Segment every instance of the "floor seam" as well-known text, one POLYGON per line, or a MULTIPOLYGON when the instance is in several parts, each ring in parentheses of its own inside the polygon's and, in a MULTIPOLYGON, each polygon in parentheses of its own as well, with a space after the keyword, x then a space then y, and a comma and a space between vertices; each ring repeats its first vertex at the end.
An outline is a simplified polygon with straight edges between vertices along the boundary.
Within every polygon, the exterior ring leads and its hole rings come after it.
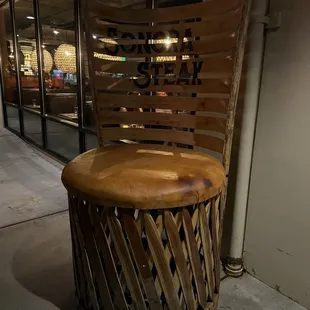
POLYGON ((8 228, 22 224, 33 221, 49 217, 50 216, 51 216, 67 212, 69 210, 67 209, 59 211, 58 211, 44 215, 37 217, 33 218, 18 222, 10 224, 0 227, 0 230, 8 228))

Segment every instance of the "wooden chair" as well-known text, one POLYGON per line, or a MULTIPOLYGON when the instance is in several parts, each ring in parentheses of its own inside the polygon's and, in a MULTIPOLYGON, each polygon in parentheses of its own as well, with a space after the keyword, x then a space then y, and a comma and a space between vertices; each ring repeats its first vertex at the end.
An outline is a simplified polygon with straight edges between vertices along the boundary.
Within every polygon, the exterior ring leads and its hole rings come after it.
POLYGON ((235 111, 241 73, 250 4, 245 0, 211 0, 195 4, 168 8, 135 10, 105 6, 102 1, 88 0, 85 4, 85 15, 88 55, 99 143, 101 147, 82 154, 67 165, 63 171, 62 180, 68 191, 76 289, 79 305, 85 309, 216 309, 218 301, 220 280, 220 245, 225 197, 225 184, 229 167, 235 111), (103 147, 105 141, 128 139, 130 144, 103 147), (156 113, 156 109, 169 109, 176 113, 156 113), (125 127, 120 124, 141 124, 140 128, 125 127), (140 96, 127 96, 128 91, 139 91, 140 96), (158 145, 157 142, 171 142, 174 146, 158 145), (157 96, 156 91, 165 91, 168 96, 157 96), (121 112, 121 107, 127 108, 127 112, 121 112), (143 113, 135 111, 143 108, 143 113), (214 158, 210 154, 217 156, 220 160, 214 158))

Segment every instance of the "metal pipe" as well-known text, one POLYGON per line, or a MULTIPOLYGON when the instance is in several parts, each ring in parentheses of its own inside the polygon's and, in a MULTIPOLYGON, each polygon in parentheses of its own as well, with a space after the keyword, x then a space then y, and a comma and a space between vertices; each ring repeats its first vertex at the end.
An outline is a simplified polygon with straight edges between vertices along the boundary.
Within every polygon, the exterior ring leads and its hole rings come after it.
POLYGON ((252 5, 252 22, 250 28, 248 45, 249 49, 246 78, 246 85, 244 101, 244 106, 242 122, 242 128, 240 140, 237 170, 237 176, 232 227, 229 255, 224 269, 227 275, 238 277, 242 275, 243 271, 243 259, 242 261, 245 230, 248 196, 251 169, 254 140, 261 79, 265 39, 264 32, 265 26, 264 22, 255 20, 255 18, 264 16, 267 12, 268 0, 255 0, 252 5))

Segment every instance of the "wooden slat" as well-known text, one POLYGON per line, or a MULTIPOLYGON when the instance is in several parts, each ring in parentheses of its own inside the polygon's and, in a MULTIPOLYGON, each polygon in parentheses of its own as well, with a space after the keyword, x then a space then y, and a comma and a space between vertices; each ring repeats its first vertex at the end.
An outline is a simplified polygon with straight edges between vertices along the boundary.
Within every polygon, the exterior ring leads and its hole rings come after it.
POLYGON ((169 241, 170 246, 175 262, 177 271, 182 288, 188 310, 193 310, 197 309, 194 295, 190 277, 188 272, 187 265, 184 255, 182 245, 179 234, 178 229, 171 212, 166 210, 164 213, 164 221, 169 241))
MULTIPOLYGON (((162 215, 158 215, 155 222, 158 232, 162 232, 164 228, 163 217, 162 215)), ((181 286, 179 278, 177 273, 175 272, 173 276, 173 280, 174 286, 176 289, 177 291, 180 286, 181 286)), ((172 255, 170 248, 167 244, 164 248, 164 252, 168 262, 170 262, 172 255)), ((182 298, 183 295, 181 294, 181 298, 179 299, 181 304, 181 309, 183 306, 183 304, 185 304, 184 298, 182 298)), ((187 253, 188 252, 184 252, 186 256, 187 253)), ((161 234, 160 236, 162 237, 161 234)), ((191 273, 190 276, 191 278, 191 273)))
POLYGON ((191 218, 189 214, 188 210, 183 210, 182 215, 183 213, 183 226, 185 233, 186 243, 187 249, 189 256, 191 267, 192 268, 196 286, 198 295, 198 300, 201 307, 204 308, 206 304, 207 299, 206 288, 203 277, 202 272, 202 267, 197 243, 196 241, 191 218))
POLYGON ((210 202, 205 208, 204 203, 201 203, 199 207, 199 225, 202 243, 205 265, 207 276, 208 294, 213 302, 215 286, 213 270, 212 263, 212 248, 211 239, 207 214, 206 208, 210 209, 210 202))
POLYGON ((135 124, 168 126, 184 128, 193 128, 212 131, 223 133, 225 133, 226 127, 226 120, 220 118, 208 116, 198 116, 187 114, 172 114, 152 112, 120 112, 102 111, 100 114, 100 123, 105 125, 110 124, 135 124))
POLYGON ((131 295, 134 305, 135 309, 140 310, 140 309, 147 310, 145 303, 143 295, 139 283, 130 255, 129 250, 127 246, 125 238, 122 231, 121 225, 118 219, 111 215, 108 219, 108 226, 113 239, 118 257, 122 266, 122 267, 128 288, 130 291, 131 295))
MULTIPOLYGON (((164 85, 164 79, 158 79, 158 85, 154 85, 155 81, 151 79, 151 84, 147 88, 148 91, 161 91, 166 92, 189 93, 215 93, 228 94, 230 89, 230 85, 231 81, 226 78, 222 79, 204 79, 200 80, 201 85, 184 85, 184 83, 177 85, 164 85)), ((138 86, 132 80, 126 79, 116 79, 108 77, 100 76, 94 76, 94 83, 96 88, 102 90, 125 91, 143 91, 144 87, 138 86)), ((138 82, 141 85, 145 85, 148 81, 145 79, 139 79, 138 82)), ((193 80, 188 78, 188 84, 192 84, 193 80)), ((173 80, 175 84, 178 81, 175 79, 168 79, 173 80)), ((198 79, 194 79, 194 83, 198 83, 198 79)))
MULTIPOLYGON (((191 75, 194 71, 194 66, 201 61, 202 63, 200 72, 197 77, 200 78, 204 78, 204 72, 210 72, 214 74, 221 73, 228 74, 232 75, 233 63, 233 53, 229 52, 221 54, 214 55, 207 57, 203 57, 192 59, 183 60, 177 59, 173 61, 165 62, 155 62, 149 63, 148 67, 149 69, 144 71, 150 74, 154 74, 154 70, 151 65, 156 66, 161 65, 159 70, 159 74, 165 74, 165 68, 169 68, 173 66, 175 74, 178 76, 182 66, 186 66, 186 67, 191 75)), ((127 74, 131 76, 136 76, 139 74, 137 68, 140 61, 136 62, 130 61, 114 61, 106 60, 94 57, 93 60, 93 70, 98 71, 113 73, 118 73, 127 74)))
POLYGON ((220 153, 222 153, 224 142, 222 139, 216 137, 200 134, 196 134, 191 132, 181 131, 177 131, 161 129, 152 129, 144 128, 146 129, 128 128, 102 128, 100 131, 104 139, 109 141, 125 139, 138 140, 144 140, 163 141, 193 145, 200 146, 213 151, 220 153))
POLYGON ((224 144, 224 140, 223 140, 219 138, 202 134, 195 134, 195 146, 203 147, 203 148, 211 150, 222 154, 223 152, 224 144))
POLYGON ((163 97, 161 96, 133 96, 122 95, 107 93, 97 93, 97 104, 99 105, 99 109, 110 108, 118 108, 122 107, 131 108, 154 109, 158 108, 163 109, 181 110, 192 111, 204 111, 220 113, 226 113, 227 111, 228 100, 219 98, 194 98, 190 97, 168 96, 163 97))
POLYGON ((215 36, 207 37, 205 39, 201 38, 202 40, 192 41, 192 49, 186 48, 181 52, 181 42, 177 43, 171 43, 168 50, 164 50, 159 52, 156 48, 165 48, 165 44, 146 44, 151 50, 146 51, 143 46, 140 52, 137 46, 137 43, 134 42, 130 43, 130 39, 126 41, 128 49, 133 44, 136 48, 130 53, 126 52, 120 47, 116 53, 114 50, 117 48, 116 45, 108 43, 104 43, 97 40, 91 41, 90 44, 92 51, 97 53, 108 54, 115 56, 119 56, 128 58, 137 57, 175 56, 188 55, 203 55, 219 53, 232 50, 236 45, 237 41, 236 39, 237 37, 235 33, 231 32, 229 33, 223 34, 215 36), (109 52, 110 49, 114 53, 109 52))
POLYGON ((146 234, 148 243, 157 271, 161 286, 163 290, 169 309, 180 309, 180 304, 178 298, 177 292, 175 287, 169 265, 161 239, 157 227, 152 218, 151 214, 144 213, 145 226, 146 234))
POLYGON ((223 14, 217 15, 206 20, 198 22, 194 22, 175 24, 155 24, 154 26, 144 25, 136 25, 111 23, 103 22, 97 18, 92 19, 91 22, 95 34, 98 34, 109 37, 108 28, 117 28, 117 36, 121 37, 123 33, 140 33, 140 35, 146 38, 151 37, 153 38, 158 32, 163 32, 167 35, 179 33, 181 38, 186 33, 185 30, 190 28, 192 37, 196 37, 208 35, 212 35, 235 30, 239 25, 241 18, 242 10, 240 9, 223 14))
POLYGON ((87 1, 87 5, 90 10, 95 15, 99 14, 108 20, 115 21, 133 23, 138 23, 163 22, 184 19, 199 18, 217 15, 235 10, 241 5, 241 0, 211 0, 200 3, 182 6, 178 6, 177 11, 175 7, 151 9, 135 10, 123 8, 117 8, 104 5, 103 2, 95 1, 87 1))
POLYGON ((224 134, 226 130, 226 119, 216 117, 206 116, 196 116, 196 121, 195 128, 198 129, 204 130, 213 131, 224 134))
POLYGON ((124 310, 128 309, 127 305, 121 286, 112 254, 107 237, 102 225, 98 214, 95 208, 91 208, 90 212, 93 224, 96 232, 95 239, 104 262, 106 268, 105 268, 109 285, 115 297, 113 301, 116 309, 124 310))
POLYGON ((217 293, 214 297, 213 302, 208 302, 206 308, 205 306, 204 310, 213 310, 218 309, 219 296, 217 293))
POLYGON ((142 281, 149 304, 152 310, 158 310, 162 309, 159 298, 157 294, 151 270, 148 263, 148 259, 145 253, 141 240, 141 236, 139 233, 136 223, 132 217, 124 212, 122 214, 124 224, 124 228, 128 237, 129 243, 142 281))
POLYGON ((105 274, 96 245, 94 238, 92 234, 92 228, 90 224, 90 219, 88 213, 87 207, 79 205, 78 207, 80 215, 80 221, 85 241, 85 245, 88 255, 90 264, 93 271, 93 277, 96 281, 98 286, 98 291, 100 296, 100 300, 104 300, 105 302, 103 306, 104 309, 114 309, 113 303, 111 297, 105 274))
POLYGON ((82 254, 82 250, 79 243, 77 239, 77 231, 75 222, 73 212, 76 212, 76 203, 74 197, 69 197, 68 201, 69 203, 69 215, 71 232, 73 256, 74 271, 76 287, 78 298, 80 302, 87 303, 87 288, 85 285, 86 277, 84 273, 83 267, 82 254))
POLYGON ((216 198, 211 199, 211 232, 213 243, 213 254, 215 266, 215 277, 216 293, 219 293, 220 279, 220 259, 219 238, 219 231, 217 230, 216 217, 217 209, 216 198))
POLYGON ((86 250, 85 251, 83 240, 84 242, 83 234, 80 227, 79 223, 78 214, 78 206, 76 205, 74 210, 72 210, 73 220, 75 226, 75 230, 77 234, 77 240, 79 244, 81 251, 81 258, 84 270, 85 279, 87 288, 88 294, 90 298, 91 305, 87 305, 91 308, 92 306, 95 310, 99 310, 99 306, 97 300, 95 287, 94 286, 92 274, 88 261, 86 250))
POLYGON ((192 145, 194 144, 194 134, 190 132, 176 131, 160 129, 150 129, 146 128, 141 130, 136 128, 102 128, 101 131, 102 137, 106 140, 118 140, 122 139, 141 140, 146 140, 165 141, 185 144, 192 145))

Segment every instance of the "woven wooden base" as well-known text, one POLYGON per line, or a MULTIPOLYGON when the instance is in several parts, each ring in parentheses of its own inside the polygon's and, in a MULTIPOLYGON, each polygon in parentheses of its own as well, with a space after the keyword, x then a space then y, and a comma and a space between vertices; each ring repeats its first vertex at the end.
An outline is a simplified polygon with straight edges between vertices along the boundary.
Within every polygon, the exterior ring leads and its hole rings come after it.
POLYGON ((217 308, 218 295, 220 282, 219 233, 220 223, 219 196, 200 204, 182 208, 159 210, 143 211, 118 208, 108 208, 92 205, 69 195, 69 205, 72 236, 75 280, 78 301, 80 306, 85 309, 191 309, 195 310, 204 309, 212 310, 217 308))

